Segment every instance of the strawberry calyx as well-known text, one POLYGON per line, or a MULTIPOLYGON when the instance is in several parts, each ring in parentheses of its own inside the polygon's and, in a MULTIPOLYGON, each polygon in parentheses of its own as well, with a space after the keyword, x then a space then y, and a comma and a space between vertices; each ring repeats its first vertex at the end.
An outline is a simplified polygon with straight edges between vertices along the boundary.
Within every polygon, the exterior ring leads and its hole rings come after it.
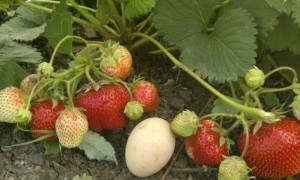
POLYGON ((100 46, 100 52, 102 53, 99 59, 100 59, 100 67, 101 69, 104 68, 116 67, 118 60, 122 55, 122 53, 118 51, 117 51, 120 45, 119 43, 109 40, 108 40, 100 46))
POLYGON ((124 112, 129 119, 132 120, 137 120, 141 118, 144 112, 143 107, 144 105, 137 101, 131 101, 127 103, 125 107, 124 112))
POLYGON ((25 123, 23 122, 27 123, 31 121, 32 115, 30 111, 31 110, 29 110, 26 108, 22 108, 17 112, 16 121, 17 119, 17 123, 25 123))

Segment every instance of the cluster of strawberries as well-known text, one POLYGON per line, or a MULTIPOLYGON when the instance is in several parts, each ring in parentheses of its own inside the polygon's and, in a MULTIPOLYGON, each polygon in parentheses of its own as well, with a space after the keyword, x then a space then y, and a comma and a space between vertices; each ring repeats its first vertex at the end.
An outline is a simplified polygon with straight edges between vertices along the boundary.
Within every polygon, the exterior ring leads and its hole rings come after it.
POLYGON ((90 55, 96 50, 90 48, 82 50, 78 55, 77 61, 71 65, 69 69, 65 70, 54 71, 51 63, 41 63, 37 69, 37 74, 31 74, 23 80, 19 88, 11 86, 0 91, 0 122, 15 123, 23 123, 28 126, 31 131, 34 138, 40 138, 48 140, 59 140, 60 144, 65 147, 70 148, 78 147, 89 128, 97 132, 104 130, 115 130, 124 128, 128 119, 135 120, 141 118, 144 112, 152 112, 157 109, 159 102, 159 96, 155 85, 148 81, 138 78, 129 83, 125 81, 129 75, 132 67, 132 57, 129 51, 123 46, 109 42, 109 46, 104 48, 101 44, 98 48, 99 50, 97 56, 90 55), (76 87, 84 78, 91 81, 87 85, 83 85, 80 89, 76 87), (87 52, 86 56, 82 56, 82 51, 87 52), (95 73, 92 78, 90 72, 95 73), (99 82, 96 82, 96 77, 99 82))

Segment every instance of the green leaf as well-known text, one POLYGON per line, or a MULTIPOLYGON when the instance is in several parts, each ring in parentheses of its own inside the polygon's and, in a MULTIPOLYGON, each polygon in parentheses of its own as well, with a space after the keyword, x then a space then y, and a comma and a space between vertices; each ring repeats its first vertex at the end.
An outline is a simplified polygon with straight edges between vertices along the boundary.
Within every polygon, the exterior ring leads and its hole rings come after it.
POLYGON ((181 0, 164 0, 162 1, 157 1, 156 9, 154 19, 156 26, 161 34, 163 34, 166 40, 173 44, 183 43, 188 38, 193 38, 198 36, 198 34, 205 30, 204 24, 209 24, 211 18, 214 12, 213 7, 220 3, 220 0, 194 0, 196 1, 188 0, 183 1, 181 0))
POLYGON ((255 18, 255 22, 257 23, 257 27, 259 34, 259 39, 265 40, 266 37, 268 37, 269 33, 273 31, 274 27, 277 23, 277 17, 280 16, 280 13, 274 9, 269 6, 265 1, 259 0, 236 0, 231 3, 231 6, 236 7, 234 8, 240 7, 248 10, 251 14, 251 16, 255 18))
MULTIPOLYGON (((224 101, 220 99, 216 99, 218 100, 215 100, 214 105, 212 111, 212 113, 222 113, 233 114, 237 114, 241 111, 231 106, 227 103, 224 101)), ((237 98, 228 97, 228 98, 237 103, 242 104, 242 100, 236 99, 237 98)))
POLYGON ((105 138, 94 132, 89 130, 84 137, 82 142, 79 146, 79 149, 84 150, 88 158, 91 159, 103 160, 112 161, 118 164, 117 160, 115 156, 115 152, 114 149, 110 143, 105 140, 105 138))
POLYGON ((292 10, 292 8, 294 4, 294 0, 265 0, 269 5, 271 7, 275 9, 280 12, 283 12, 287 14, 290 14, 292 10))
POLYGON ((125 8, 125 14, 127 18, 132 19, 136 18, 140 16, 148 13, 155 7, 156 1, 154 0, 128 0, 128 1, 125 8))
POLYGON ((38 53, 36 49, 29 46, 17 43, 10 39, 6 36, 0 35, 0 62, 9 61, 17 61, 24 62, 37 63, 41 62, 42 58, 41 54, 39 52, 38 53))
POLYGON ((11 86, 19 87, 20 83, 28 74, 23 68, 14 62, 10 62, 0 62, 0 89, 2 89, 6 87, 11 86))
MULTIPOLYGON (((64 38, 64 37, 68 35, 72 35, 72 24, 73 22, 71 13, 67 10, 68 6, 67 5, 66 0, 61 0, 59 4, 56 7, 54 13, 53 13, 51 18, 47 23, 46 29, 45 31, 45 35, 52 47, 56 47, 60 40, 64 38)), ((72 39, 67 39, 69 40, 64 41, 61 45, 58 52, 69 55, 71 54, 72 46, 72 39)))
POLYGON ((267 93, 267 94, 263 96, 263 98, 265 102, 265 104, 268 105, 266 106, 270 108, 278 105, 279 104, 280 104, 279 100, 276 94, 274 93, 267 93))
POLYGON ((18 15, 10 20, 1 25, 0 30, 0 34, 4 34, 8 36, 10 38, 14 40, 25 41, 31 41, 35 39, 44 32, 46 24, 46 16, 45 14, 41 12, 36 10, 32 10, 31 8, 23 7, 19 7, 16 11, 18 15))
POLYGON ((7 10, 8 7, 14 3, 14 1, 12 0, 1 0, 0 7, 0 11, 4 11, 7 10))
POLYGON ((293 15, 292 13, 292 17, 296 20, 293 22, 298 23, 299 29, 300 27, 300 1, 296 2, 298 3, 295 3, 292 9, 293 15))
MULTIPOLYGON (((297 76, 300 77, 300 55, 296 55, 291 52, 287 51, 289 52, 283 52, 277 53, 272 56, 273 60, 275 61, 278 66, 285 66, 292 67, 297 72, 297 76)), ((291 83, 292 83, 293 78, 293 74, 289 71, 280 71, 279 73, 287 80, 291 83)))
POLYGON ((80 176, 78 175, 74 176, 71 180, 93 180, 93 177, 88 175, 85 173, 84 174, 80 176))
POLYGON ((171 43, 176 45, 182 50, 181 58, 183 63, 190 68, 196 71, 197 74, 204 77, 208 77, 209 81, 225 82, 226 81, 237 81, 238 77, 242 77, 255 63, 256 51, 255 36, 257 33, 255 26, 254 20, 246 10, 240 9, 227 9, 222 16, 217 19, 215 23, 213 32, 209 32, 203 24, 208 24, 213 16, 213 9, 215 2, 204 0, 193 1, 191 0, 184 1, 176 0, 165 0, 163 1, 158 1, 156 11, 155 22, 160 33, 164 35, 165 39, 171 43))
POLYGON ((300 30, 297 24, 294 23, 292 19, 285 15, 279 17, 279 23, 276 27, 275 29, 270 35, 266 43, 266 47, 272 50, 273 51, 281 51, 289 49, 290 50, 294 53, 296 54, 300 54, 300 30))
POLYGON ((110 9, 108 4, 106 0, 97 0, 97 6, 96 17, 101 23, 106 24, 109 22, 110 14, 110 9))
POLYGON ((45 155, 47 155, 51 154, 55 155, 61 152, 61 149, 60 144, 58 140, 52 141, 47 141, 49 140, 45 141, 44 140, 45 155))

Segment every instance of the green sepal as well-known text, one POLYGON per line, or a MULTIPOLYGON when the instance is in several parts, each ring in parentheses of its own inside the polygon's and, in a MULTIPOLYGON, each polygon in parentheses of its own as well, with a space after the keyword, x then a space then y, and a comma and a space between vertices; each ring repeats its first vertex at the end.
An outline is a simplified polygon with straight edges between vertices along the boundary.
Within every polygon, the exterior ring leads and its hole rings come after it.
POLYGON ((21 108, 18 112, 16 118, 16 120, 18 123, 29 122, 31 121, 32 116, 31 112, 27 109, 25 108, 21 108))

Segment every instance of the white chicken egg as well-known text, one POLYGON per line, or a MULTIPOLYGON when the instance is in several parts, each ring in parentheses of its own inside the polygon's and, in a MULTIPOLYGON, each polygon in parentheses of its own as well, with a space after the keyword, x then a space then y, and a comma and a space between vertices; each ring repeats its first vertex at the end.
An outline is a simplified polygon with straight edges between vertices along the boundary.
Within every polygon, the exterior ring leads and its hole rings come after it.
POLYGON ((165 166, 171 158, 175 148, 175 137, 170 128, 170 124, 165 120, 157 117, 153 117, 144 120, 139 123, 132 131, 127 141, 125 153, 125 157, 127 166, 131 173, 139 177, 145 177, 153 175, 165 166))

